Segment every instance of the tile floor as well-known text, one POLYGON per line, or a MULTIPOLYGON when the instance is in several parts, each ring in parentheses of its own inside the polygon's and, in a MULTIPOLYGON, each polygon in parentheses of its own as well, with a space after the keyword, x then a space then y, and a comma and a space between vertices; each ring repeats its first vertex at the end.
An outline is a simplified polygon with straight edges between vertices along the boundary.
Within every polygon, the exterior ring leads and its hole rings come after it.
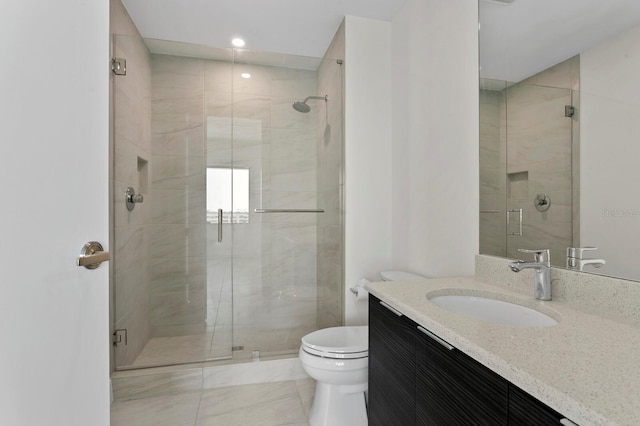
POLYGON ((284 426, 308 426, 308 413, 315 390, 315 381, 311 379, 255 384, 205 390, 114 402, 111 407, 111 426, 284 426))

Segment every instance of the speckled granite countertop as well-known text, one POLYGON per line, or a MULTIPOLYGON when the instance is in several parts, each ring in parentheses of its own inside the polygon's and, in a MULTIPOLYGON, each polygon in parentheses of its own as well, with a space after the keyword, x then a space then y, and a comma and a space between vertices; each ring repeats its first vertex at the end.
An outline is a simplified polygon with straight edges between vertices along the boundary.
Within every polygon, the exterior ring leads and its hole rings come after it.
POLYGON ((562 300, 542 302, 476 277, 451 278, 369 283, 366 287, 368 291, 506 379, 580 425, 640 425, 640 327, 631 321, 607 318, 584 311, 562 300), (447 293, 448 288, 485 293, 488 297, 499 292, 502 299, 534 308, 551 316, 559 322, 555 327, 521 327, 501 325, 470 319, 444 310, 427 301, 427 292, 447 293))

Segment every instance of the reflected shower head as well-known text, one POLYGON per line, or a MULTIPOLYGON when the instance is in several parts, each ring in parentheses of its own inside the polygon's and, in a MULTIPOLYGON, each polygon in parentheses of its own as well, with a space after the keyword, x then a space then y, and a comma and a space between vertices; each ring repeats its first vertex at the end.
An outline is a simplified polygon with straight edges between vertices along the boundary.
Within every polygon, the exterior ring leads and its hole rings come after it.
POLYGON ((297 111, 303 113, 308 113, 311 109, 309 105, 307 105, 307 101, 311 99, 315 99, 327 101, 328 97, 327 95, 323 96, 310 96, 306 98, 303 102, 298 101, 293 103, 292 107, 297 111))

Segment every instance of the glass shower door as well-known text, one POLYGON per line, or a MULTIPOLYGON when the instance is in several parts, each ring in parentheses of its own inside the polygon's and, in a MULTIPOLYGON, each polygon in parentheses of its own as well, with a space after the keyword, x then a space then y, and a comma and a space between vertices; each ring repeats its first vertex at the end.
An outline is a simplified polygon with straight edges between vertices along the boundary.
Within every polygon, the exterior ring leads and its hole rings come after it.
POLYGON ((341 234, 328 225, 320 231, 319 224, 332 205, 331 216, 338 216, 340 186, 337 180, 341 177, 342 151, 342 82, 340 65, 334 60, 330 64, 332 72, 325 70, 317 59, 309 69, 240 62, 251 58, 252 52, 236 50, 236 60, 234 64, 233 153, 234 168, 248 171, 248 215, 246 223, 233 223, 234 358, 242 358, 297 353, 302 336, 318 329, 318 323, 341 325, 341 256, 331 277, 318 266, 327 264, 327 259, 318 257, 323 254, 340 256, 341 234), (331 306, 332 316, 322 320, 319 309, 322 300, 329 301, 329 291, 338 286, 339 301, 331 306), (294 102, 303 101, 310 96, 320 97, 309 101, 310 112, 302 113, 291 107, 294 102), (336 153, 332 158, 319 157, 319 149, 333 149, 336 153), (333 166, 337 169, 331 178, 319 170, 333 166), (327 277, 322 288, 318 278, 321 272, 327 277), (328 77, 321 86, 319 75, 324 72, 328 77), (326 190, 321 189, 320 175, 325 177, 326 190), (332 241, 322 246, 322 241, 332 237, 332 241), (328 122, 330 115, 333 121, 333 131, 328 122), (324 250, 327 245, 334 250, 324 250), (338 278, 335 284, 330 278, 338 278))
POLYGON ((114 36, 114 56, 127 60, 126 75, 113 76, 114 151, 113 156, 113 233, 115 252, 112 275, 114 331, 119 339, 114 347, 116 368, 122 369, 196 362, 231 357, 231 271, 232 243, 230 219, 232 189, 229 169, 232 165, 231 148, 231 53, 227 50, 227 58, 216 62, 224 65, 215 68, 209 60, 179 56, 151 54, 139 37, 114 36), (124 191, 129 185, 144 196, 144 201, 130 211, 125 208, 124 191), (218 221, 218 209, 222 209, 222 222, 218 221))

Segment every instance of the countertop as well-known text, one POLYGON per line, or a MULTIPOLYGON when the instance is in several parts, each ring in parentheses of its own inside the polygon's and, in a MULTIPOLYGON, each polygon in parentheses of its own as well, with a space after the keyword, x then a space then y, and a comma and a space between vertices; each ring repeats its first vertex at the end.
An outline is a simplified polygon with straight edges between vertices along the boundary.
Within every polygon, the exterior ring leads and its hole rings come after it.
POLYGON ((366 287, 368 291, 498 374, 578 424, 583 425, 640 425, 640 328, 631 321, 594 315, 564 301, 539 301, 477 277, 451 278, 369 283, 366 287), (465 289, 483 293, 489 297, 499 293, 502 299, 534 308, 551 316, 559 322, 555 327, 521 327, 502 325, 471 319, 449 312, 434 305, 427 300, 427 293, 434 292, 446 293, 451 289, 465 289))

